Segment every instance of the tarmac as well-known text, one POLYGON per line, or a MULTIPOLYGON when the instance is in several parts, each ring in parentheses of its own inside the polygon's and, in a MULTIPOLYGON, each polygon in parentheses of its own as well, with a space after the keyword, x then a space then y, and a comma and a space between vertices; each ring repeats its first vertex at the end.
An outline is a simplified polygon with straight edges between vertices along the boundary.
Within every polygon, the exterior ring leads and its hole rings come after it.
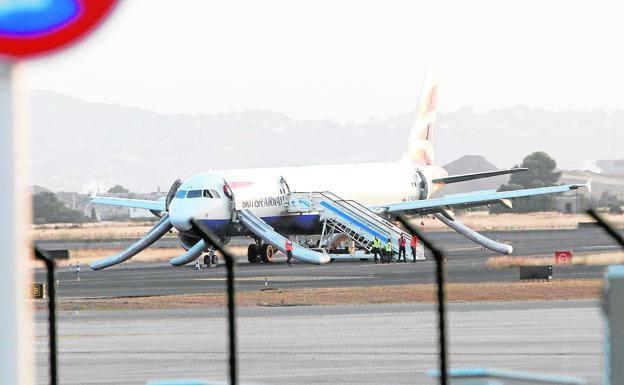
MULTIPOLYGON (((410 304, 404 305, 277 307, 239 308, 238 313, 239 371, 242 384, 434 384, 425 373, 438 367, 437 316, 432 305, 410 304)), ((60 384, 143 384, 152 379, 201 379, 215 383, 227 383, 227 348, 225 311, 221 309, 180 309, 170 310, 63 312, 59 314, 59 350, 60 384)), ((603 359, 603 320, 597 301, 555 301, 551 302, 455 303, 449 305, 450 364, 452 368, 480 367, 508 369, 583 377, 592 385, 600 382, 603 359)), ((37 384, 48 384, 46 313, 38 311, 36 324, 37 384)))
MULTIPOLYGON (((59 297, 83 298, 168 295, 223 292, 225 288, 225 268, 222 264, 215 268, 205 268, 199 271, 194 270, 193 264, 180 268, 172 267, 166 262, 141 263, 137 262, 114 267, 99 271, 93 271, 84 263, 78 275, 74 268, 60 267, 57 274, 59 297)), ((266 284, 281 288, 349 287, 364 286, 397 285, 434 282, 434 266, 430 256, 427 261, 414 263, 376 265, 370 262, 336 262, 318 266, 301 263, 292 268, 279 263, 253 265, 241 260, 237 268, 237 290, 258 290, 266 284)), ((618 250, 618 246, 599 229, 581 229, 577 230, 555 230, 484 232, 489 237, 511 243, 514 247, 514 256, 553 255, 555 250, 571 250, 576 253, 593 251, 598 252, 618 250)), ((449 282, 490 282, 515 281, 519 279, 518 269, 493 269, 486 267, 485 261, 496 253, 481 248, 455 232, 438 232, 428 234, 432 241, 446 251, 447 259, 446 269, 449 282)), ((554 266, 554 279, 589 278, 602 278, 604 271, 604 266, 577 267, 573 266, 554 266)), ((78 245, 74 242, 42 242, 43 248, 74 248, 78 245)), ((43 269, 36 269, 35 281, 44 282, 43 269)), ((98 248, 113 246, 115 242, 97 242, 98 248)), ((164 239, 158 246, 177 241, 173 239, 164 239)), ((128 242, 115 245, 118 249, 128 242)), ((238 243, 246 241, 241 238, 238 243)))

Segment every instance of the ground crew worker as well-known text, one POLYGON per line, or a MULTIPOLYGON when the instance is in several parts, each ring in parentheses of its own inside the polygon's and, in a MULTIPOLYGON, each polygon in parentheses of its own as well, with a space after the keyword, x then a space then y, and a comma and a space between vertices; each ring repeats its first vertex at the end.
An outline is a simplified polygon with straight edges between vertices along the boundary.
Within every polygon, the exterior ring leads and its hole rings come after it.
POLYGON ((410 241, 411 250, 413 259, 413 263, 417 262, 416 261, 416 248, 418 244, 418 238, 416 235, 412 235, 412 237, 410 241))
POLYGON ((386 262, 386 263, 390 263, 393 257, 393 252, 391 239, 389 237, 385 246, 386 262))
POLYGON ((287 256, 286 264, 290 265, 288 266, 293 266, 292 261, 293 256, 292 255, 293 246, 293 242, 288 238, 285 243, 285 248, 287 256))
POLYGON ((399 247, 398 262, 401 262, 401 255, 403 258, 403 262, 406 263, 406 240, 404 236, 402 234, 399 240, 399 247))
POLYGON ((373 253, 374 257, 374 262, 379 264, 379 260, 378 255, 381 256, 381 251, 382 245, 380 240, 379 240, 376 235, 372 243, 372 247, 371 252, 373 253))

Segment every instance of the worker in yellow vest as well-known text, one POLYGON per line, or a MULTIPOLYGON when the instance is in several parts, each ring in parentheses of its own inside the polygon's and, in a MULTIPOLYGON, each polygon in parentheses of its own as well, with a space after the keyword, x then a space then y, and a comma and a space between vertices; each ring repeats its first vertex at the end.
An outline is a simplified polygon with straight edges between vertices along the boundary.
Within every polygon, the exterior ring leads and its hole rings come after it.
POLYGON ((392 243, 390 238, 388 238, 387 242, 385 245, 385 257, 386 263, 390 263, 392 261, 393 257, 393 252, 392 243))
POLYGON ((379 263, 379 258, 377 257, 381 255, 382 242, 377 238, 379 237, 375 236, 374 240, 372 241, 372 245, 371 252, 373 253, 374 257, 374 263, 379 263))

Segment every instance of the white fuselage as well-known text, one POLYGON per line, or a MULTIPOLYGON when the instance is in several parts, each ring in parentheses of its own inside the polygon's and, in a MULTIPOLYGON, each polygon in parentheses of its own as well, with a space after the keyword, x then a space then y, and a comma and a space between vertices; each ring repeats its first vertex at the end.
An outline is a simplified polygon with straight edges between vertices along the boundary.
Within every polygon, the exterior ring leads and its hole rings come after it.
POLYGON ((431 182, 433 178, 445 176, 447 171, 439 167, 416 165, 410 162, 398 162, 394 163, 373 163, 246 169, 215 171, 198 174, 189 178, 179 187, 177 196, 171 201, 169 214, 173 225, 181 232, 189 231, 191 226, 187 218, 194 218, 203 222, 217 233, 224 236, 245 235, 244 230, 231 223, 233 209, 248 209, 271 224, 275 229, 287 234, 313 233, 318 230, 318 216, 314 217, 289 214, 287 211, 288 193, 329 191, 344 199, 355 200, 369 207, 404 201, 416 200, 429 198, 439 186, 431 182), (232 200, 224 192, 224 186, 230 186, 232 200))

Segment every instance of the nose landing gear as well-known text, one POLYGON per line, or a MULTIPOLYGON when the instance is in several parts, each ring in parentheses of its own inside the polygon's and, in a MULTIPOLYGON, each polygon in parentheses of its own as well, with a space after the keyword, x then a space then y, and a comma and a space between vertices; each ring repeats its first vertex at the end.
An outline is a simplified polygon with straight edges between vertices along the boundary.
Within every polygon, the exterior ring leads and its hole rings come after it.
POLYGON ((207 254, 204 254, 203 259, 204 265, 207 267, 216 267, 218 264, 218 258, 216 254, 214 249, 210 249, 207 254))

